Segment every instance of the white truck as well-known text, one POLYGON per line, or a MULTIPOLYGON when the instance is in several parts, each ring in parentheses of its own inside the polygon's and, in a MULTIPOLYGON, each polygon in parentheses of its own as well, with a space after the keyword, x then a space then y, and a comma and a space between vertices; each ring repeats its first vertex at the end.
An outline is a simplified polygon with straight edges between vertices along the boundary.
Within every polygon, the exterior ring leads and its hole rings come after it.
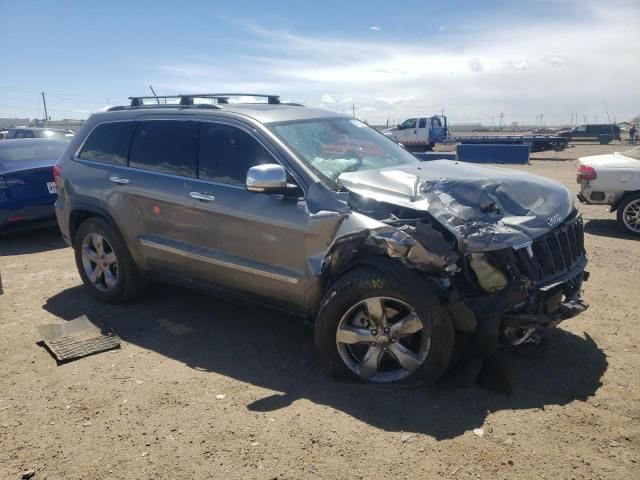
POLYGON ((395 127, 383 130, 384 134, 389 136, 406 147, 410 151, 431 151, 437 142, 441 142, 447 139, 448 135, 446 123, 446 117, 441 116, 413 117, 405 120, 395 127))

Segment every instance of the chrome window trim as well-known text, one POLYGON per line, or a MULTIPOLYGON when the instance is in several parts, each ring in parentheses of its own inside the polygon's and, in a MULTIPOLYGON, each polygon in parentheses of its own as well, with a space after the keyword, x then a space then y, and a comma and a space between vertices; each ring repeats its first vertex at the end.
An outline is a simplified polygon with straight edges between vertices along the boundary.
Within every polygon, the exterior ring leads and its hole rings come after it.
POLYGON ((194 260, 200 261, 219 266, 243 272, 260 276, 294 285, 299 284, 299 279, 295 277, 284 275, 231 262, 204 255, 199 254, 153 241, 145 238, 138 239, 143 246, 156 249, 165 252, 174 254, 194 260))

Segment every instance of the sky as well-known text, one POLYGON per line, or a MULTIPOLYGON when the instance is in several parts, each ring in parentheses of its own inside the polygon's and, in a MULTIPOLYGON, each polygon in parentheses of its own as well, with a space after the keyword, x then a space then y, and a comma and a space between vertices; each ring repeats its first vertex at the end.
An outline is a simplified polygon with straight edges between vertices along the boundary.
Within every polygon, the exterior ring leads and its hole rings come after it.
POLYGON ((284 99, 340 112, 355 112, 358 118, 377 124, 400 121, 411 116, 444 112, 452 123, 497 124, 502 113, 503 123, 568 124, 575 114, 580 123, 611 120, 624 121, 640 115, 640 0, 441 1, 404 2, 400 1, 225 1, 60 1, 0 0, 0 117, 43 118, 41 92, 45 91, 50 118, 83 118, 110 105, 127 104, 128 95, 150 95, 149 84, 160 94, 222 92, 226 91, 277 94, 284 99))

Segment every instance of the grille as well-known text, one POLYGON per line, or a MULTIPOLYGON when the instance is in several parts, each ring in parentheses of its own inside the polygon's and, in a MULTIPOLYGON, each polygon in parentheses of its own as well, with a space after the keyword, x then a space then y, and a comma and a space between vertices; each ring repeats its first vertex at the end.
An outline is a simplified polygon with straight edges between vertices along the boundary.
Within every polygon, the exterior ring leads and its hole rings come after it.
POLYGON ((569 272, 581 262, 585 255, 583 222, 581 217, 577 216, 571 220, 559 226, 550 232, 534 240, 531 246, 531 250, 524 248, 514 250, 516 266, 521 274, 526 276, 535 283, 551 280, 569 272))

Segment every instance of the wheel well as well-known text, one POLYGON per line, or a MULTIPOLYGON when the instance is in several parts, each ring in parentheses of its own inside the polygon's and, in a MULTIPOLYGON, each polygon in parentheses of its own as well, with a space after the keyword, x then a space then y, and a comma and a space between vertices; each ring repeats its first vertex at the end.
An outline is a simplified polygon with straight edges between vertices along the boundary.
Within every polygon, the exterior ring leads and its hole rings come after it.
MULTIPOLYGON (((410 278, 415 283, 422 283, 429 286, 430 290, 438 296, 444 295, 442 288, 435 280, 425 273, 409 267, 397 259, 388 256, 377 249, 362 247, 364 238, 357 238, 340 244, 332 253, 329 268, 324 277, 320 288, 318 302, 323 298, 331 287, 338 279, 354 269, 367 267, 398 278, 410 278)), ((315 318, 317 311, 312 311, 312 318, 315 318)))
POLYGON ((72 211, 70 216, 69 231, 71 242, 72 242, 79 227, 83 222, 90 218, 95 217, 101 218, 108 222, 112 226, 117 229, 113 220, 109 215, 103 212, 99 212, 94 210, 85 209, 79 208, 81 209, 75 209, 72 211))
POLYGON ((611 207, 610 212, 613 212, 617 210, 619 206, 624 200, 630 196, 638 194, 640 194, 640 190, 637 190, 633 191, 628 191, 623 193, 620 197, 611 207))

